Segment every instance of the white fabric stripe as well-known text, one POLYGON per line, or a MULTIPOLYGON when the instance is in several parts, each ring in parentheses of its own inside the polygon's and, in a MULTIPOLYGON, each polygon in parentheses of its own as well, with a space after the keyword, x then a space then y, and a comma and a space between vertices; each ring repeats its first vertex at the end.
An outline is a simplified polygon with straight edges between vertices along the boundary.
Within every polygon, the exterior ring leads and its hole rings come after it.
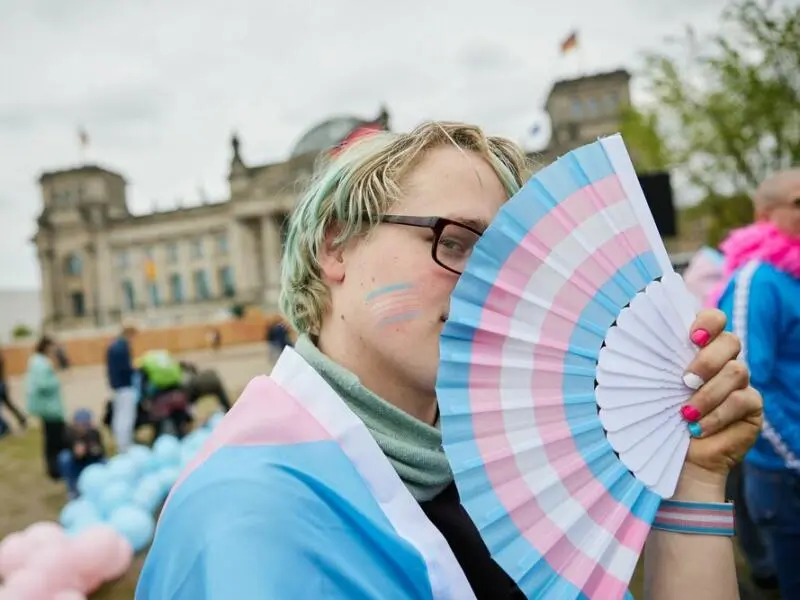
MULTIPOLYGON (((735 287, 732 315, 733 319, 732 328, 734 333, 739 337, 742 347, 739 359, 748 364, 747 350, 748 342, 747 320, 749 309, 749 296, 753 277, 760 264, 758 261, 750 261, 737 275, 734 283, 735 287)), ((800 473, 800 460, 791 450, 764 415, 763 420, 762 433, 764 437, 772 446, 775 451, 785 462, 787 468, 800 473)))
POLYGON ((682 511, 669 512, 667 511, 659 511, 656 516, 656 520, 661 519, 672 519, 700 524, 729 524, 733 522, 733 513, 729 513, 724 515, 715 516, 703 515, 697 515, 682 511))
POLYGON ((271 377, 302 404, 340 444, 363 478, 397 533, 415 547, 427 565, 434 600, 474 600, 475 596, 447 541, 428 519, 417 502, 411 495, 367 429, 323 378, 291 348, 286 347, 272 371, 271 377))
MULTIPOLYGON (((534 344, 540 342, 544 320, 562 287, 593 252, 621 232, 627 232, 638 226, 637 217, 627 200, 622 200, 596 213, 576 227, 574 233, 552 248, 550 253, 561 265, 553 269, 544 262, 532 274, 522 294, 527 301, 517 303, 509 324, 509 330, 516 332, 503 343, 501 365, 525 365, 526 369, 502 369, 499 381, 505 431, 510 447, 516 451, 538 447, 543 444, 532 406, 521 409, 519 402, 519 391, 530 388, 530 371, 535 368, 533 353, 534 344), (616 231, 608 225, 609 220, 616 225, 616 231)), ((557 472, 544 457, 527 452, 523 455, 517 454, 515 460, 527 488, 538 497, 541 508, 554 523, 573 523, 565 535, 586 556, 606 568, 610 574, 623 581, 627 581, 639 558, 636 552, 620 544, 613 534, 593 521, 581 504, 571 496, 557 472), (596 531, 589 544, 585 541, 588 527, 596 531)), ((476 388, 470 394, 477 395, 482 392, 476 388)))

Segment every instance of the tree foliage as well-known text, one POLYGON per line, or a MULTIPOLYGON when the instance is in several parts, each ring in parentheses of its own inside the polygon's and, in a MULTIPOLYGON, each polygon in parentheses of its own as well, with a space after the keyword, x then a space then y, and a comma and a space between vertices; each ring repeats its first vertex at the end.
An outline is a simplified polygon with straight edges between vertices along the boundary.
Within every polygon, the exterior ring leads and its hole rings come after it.
POLYGON ((691 27, 672 43, 679 51, 647 54, 643 78, 652 105, 642 110, 631 109, 623 118, 622 130, 638 168, 645 170, 676 169, 705 198, 698 208, 722 229, 740 226, 751 213, 743 209, 742 203, 765 176, 776 170, 800 164, 800 5, 792 1, 734 0, 724 12, 719 33, 702 40, 691 27))

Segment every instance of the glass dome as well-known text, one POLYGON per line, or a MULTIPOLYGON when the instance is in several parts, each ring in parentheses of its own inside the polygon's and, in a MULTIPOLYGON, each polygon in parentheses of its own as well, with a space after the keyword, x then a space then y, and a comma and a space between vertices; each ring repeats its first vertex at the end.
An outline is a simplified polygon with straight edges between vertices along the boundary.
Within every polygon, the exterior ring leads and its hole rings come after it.
POLYGON ((362 124, 364 120, 353 117, 336 117, 328 120, 314 127, 305 133, 296 144, 291 153, 292 157, 311 152, 321 152, 329 149, 335 146, 345 139, 349 133, 362 124))

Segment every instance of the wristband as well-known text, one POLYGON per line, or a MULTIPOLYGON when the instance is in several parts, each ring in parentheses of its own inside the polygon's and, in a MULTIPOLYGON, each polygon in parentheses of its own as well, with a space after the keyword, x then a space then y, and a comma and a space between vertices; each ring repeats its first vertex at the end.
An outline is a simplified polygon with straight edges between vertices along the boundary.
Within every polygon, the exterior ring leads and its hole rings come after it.
POLYGON ((652 527, 656 530, 684 534, 709 535, 731 537, 735 535, 734 518, 734 505, 730 503, 703 503, 663 500, 656 514, 652 527))

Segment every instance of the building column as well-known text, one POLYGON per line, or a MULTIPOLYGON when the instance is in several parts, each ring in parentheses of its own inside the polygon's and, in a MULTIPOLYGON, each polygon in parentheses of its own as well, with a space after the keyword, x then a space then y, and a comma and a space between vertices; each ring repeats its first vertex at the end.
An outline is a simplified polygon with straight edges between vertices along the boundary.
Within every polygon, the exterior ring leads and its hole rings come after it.
POLYGON ((113 271, 112 257, 107 238, 104 232, 97 236, 95 247, 95 271, 96 283, 95 294, 96 308, 99 317, 98 322, 101 327, 116 323, 116 312, 115 292, 118 280, 113 271))
POLYGON ((267 308, 277 310, 280 287, 280 268, 282 248, 280 227, 274 215, 270 214, 261 219, 261 232, 263 268, 263 279, 264 283, 263 298, 267 308))
POLYGON ((246 302, 250 299, 253 277, 249 268, 248 254, 248 250, 245 237, 246 233, 244 223, 239 219, 234 217, 229 221, 227 232, 229 243, 230 262, 233 272, 234 284, 237 298, 246 302))
POLYGON ((48 249, 40 252, 38 256, 40 266, 41 278, 41 291, 42 307, 43 313, 41 326, 46 329, 52 326, 55 315, 55 310, 53 261, 53 251, 48 249))

